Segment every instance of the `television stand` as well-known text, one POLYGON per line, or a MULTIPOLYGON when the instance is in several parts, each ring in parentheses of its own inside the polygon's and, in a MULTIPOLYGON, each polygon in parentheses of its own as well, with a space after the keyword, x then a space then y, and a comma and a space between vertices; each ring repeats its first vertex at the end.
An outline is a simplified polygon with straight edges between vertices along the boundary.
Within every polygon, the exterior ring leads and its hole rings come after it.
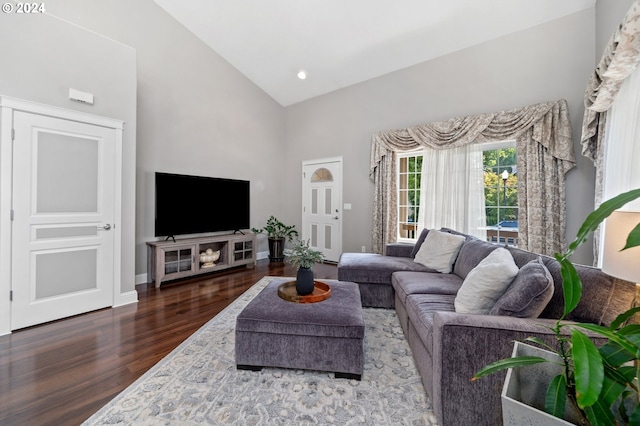
POLYGON ((239 234, 231 234, 173 240, 147 242, 147 282, 155 282, 155 287, 159 288, 162 282, 218 271, 245 265, 251 265, 255 267, 256 261, 256 234, 248 232, 239 234), (209 248, 214 255, 219 251, 219 258, 213 262, 205 258, 201 260, 201 254, 205 254, 209 248))

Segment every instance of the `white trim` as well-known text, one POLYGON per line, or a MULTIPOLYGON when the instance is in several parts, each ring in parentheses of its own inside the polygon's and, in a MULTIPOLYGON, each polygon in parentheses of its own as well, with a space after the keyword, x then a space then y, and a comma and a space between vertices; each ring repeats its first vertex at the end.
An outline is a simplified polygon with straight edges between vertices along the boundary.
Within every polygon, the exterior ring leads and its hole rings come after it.
POLYGON ((11 303, 9 299, 11 288, 11 257, 12 231, 11 220, 12 198, 12 175, 13 145, 11 139, 13 110, 0 104, 0 335, 9 334, 11 330, 11 303))
POLYGON ((134 291, 129 291, 124 293, 120 293, 118 297, 118 302, 113 305, 114 308, 117 307, 135 303, 138 303, 138 294, 136 290, 132 290, 134 291))
POLYGON ((5 107, 10 108, 15 111, 21 111, 62 119, 116 129, 124 129, 124 121, 87 113, 25 100, 18 99, 6 96, 0 95, 0 107, 5 107))
POLYGON ((268 259, 269 256, 269 252, 267 251, 263 251, 261 252, 257 252, 256 255, 256 260, 259 260, 268 259))
POLYGON ((135 285, 145 284, 149 282, 147 281, 148 277, 148 274, 146 273, 142 273, 144 274, 139 274, 135 275, 135 285))

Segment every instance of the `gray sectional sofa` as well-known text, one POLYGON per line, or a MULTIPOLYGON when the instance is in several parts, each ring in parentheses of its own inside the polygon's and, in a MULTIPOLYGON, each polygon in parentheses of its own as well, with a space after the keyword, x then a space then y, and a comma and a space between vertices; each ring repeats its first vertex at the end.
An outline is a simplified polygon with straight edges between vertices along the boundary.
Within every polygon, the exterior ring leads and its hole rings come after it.
MULTIPOLYGON (((500 396, 505 373, 496 374, 471 383, 470 378, 485 365, 511 355, 513 341, 535 335, 552 344, 555 340, 546 326, 552 325, 562 314, 564 308, 560 267, 556 259, 506 246, 519 270, 512 284, 519 280, 519 289, 525 288, 524 301, 538 299, 540 305, 534 315, 541 311, 538 318, 521 318, 516 315, 531 314, 529 305, 522 311, 497 310, 500 314, 473 314, 456 312, 456 296, 465 279, 478 264, 500 246, 446 228, 442 232, 463 236, 464 240, 456 255, 451 273, 440 273, 413 260, 430 231, 424 230, 415 245, 395 244, 388 246, 385 255, 361 253, 343 253, 338 264, 338 280, 359 283, 363 307, 395 308, 411 350, 424 386, 432 402, 440 426, 457 425, 502 425, 500 396), (552 288, 541 300, 536 292, 530 294, 529 283, 541 279, 541 275, 527 275, 525 265, 531 263, 542 263, 552 288)), ((612 277, 595 268, 575 265, 583 283, 583 295, 580 303, 567 320, 607 325, 620 313, 631 307, 635 297, 635 284, 612 277)), ((518 291, 514 286, 509 297, 518 291)))

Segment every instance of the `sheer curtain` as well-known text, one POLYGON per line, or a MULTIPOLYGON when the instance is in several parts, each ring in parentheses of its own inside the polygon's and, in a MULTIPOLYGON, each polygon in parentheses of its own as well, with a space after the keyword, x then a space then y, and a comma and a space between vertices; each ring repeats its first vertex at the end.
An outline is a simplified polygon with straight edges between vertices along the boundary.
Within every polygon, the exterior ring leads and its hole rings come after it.
POLYGON ((461 147, 444 150, 425 149, 423 155, 419 220, 419 228, 438 229, 445 227, 450 228, 486 239, 486 221, 484 187, 483 170, 483 153, 481 144, 470 144, 461 147))
MULTIPOLYGON (((638 118, 638 114, 633 115, 631 110, 626 110, 630 106, 621 106, 624 101, 619 103, 618 98, 623 90, 637 95, 639 89, 631 89, 627 81, 635 74, 637 79, 637 69, 640 62, 640 0, 635 0, 622 22, 613 33, 596 68, 592 74, 585 91, 584 102, 585 108, 582 127, 582 154, 593 161, 596 170, 594 203, 596 208, 605 200, 617 194, 615 187, 626 178, 614 176, 619 168, 624 171, 628 160, 633 159, 631 155, 627 156, 629 136, 621 133, 621 125, 634 125, 638 118), (616 124, 610 124, 613 104, 618 104, 616 124), (618 153, 623 155, 613 162, 618 153), (609 181, 605 190, 605 179, 609 181), (625 118, 625 111, 629 113, 625 118)), ((595 232, 594 237, 594 263, 599 265, 600 243, 600 232, 595 232)), ((635 186, 639 181, 634 180, 635 186)))
MULTIPOLYGON (((614 102, 608 112, 603 144, 605 148, 603 167, 602 200, 606 200, 627 191, 640 187, 640 125, 640 69, 636 69, 632 75, 624 82, 614 102)), ((640 211, 640 199, 624 206, 625 210, 640 211)), ((598 247, 598 266, 601 266, 602 247, 598 247)), ((604 229, 600 229, 600 241, 604 235, 604 229)))

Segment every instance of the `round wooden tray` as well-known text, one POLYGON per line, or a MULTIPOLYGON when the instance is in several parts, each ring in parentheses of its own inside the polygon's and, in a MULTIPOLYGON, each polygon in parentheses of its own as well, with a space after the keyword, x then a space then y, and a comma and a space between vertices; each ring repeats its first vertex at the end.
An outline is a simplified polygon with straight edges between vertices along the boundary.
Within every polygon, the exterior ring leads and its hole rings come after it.
POLYGON ((278 293, 279 297, 287 301, 297 303, 315 303, 320 302, 329 298, 331 294, 331 287, 327 284, 320 281, 314 280, 314 289, 312 293, 307 295, 299 295, 296 290, 296 280, 292 281, 288 281, 278 286, 278 293))

